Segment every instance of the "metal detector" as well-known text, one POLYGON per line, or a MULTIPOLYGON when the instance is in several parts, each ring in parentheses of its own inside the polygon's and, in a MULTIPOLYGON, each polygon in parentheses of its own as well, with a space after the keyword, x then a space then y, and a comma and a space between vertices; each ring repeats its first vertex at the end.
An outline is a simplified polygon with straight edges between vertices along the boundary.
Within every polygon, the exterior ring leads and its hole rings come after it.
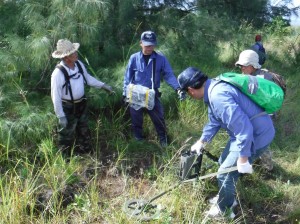
POLYGON ((165 191, 155 196, 149 200, 139 199, 135 199, 127 200, 123 207, 123 211, 130 217, 142 221, 148 221, 157 218, 159 215, 161 210, 159 206, 152 203, 153 201, 157 199, 176 188, 182 184, 195 181, 204 179, 216 176, 216 175, 231 172, 237 170, 237 167, 232 167, 224 170, 220 172, 217 172, 202 176, 199 176, 202 164, 203 154, 206 154, 209 158, 215 162, 217 162, 218 158, 207 151, 203 149, 200 155, 190 151, 184 152, 181 155, 179 176, 180 180, 178 183, 172 186, 165 191))

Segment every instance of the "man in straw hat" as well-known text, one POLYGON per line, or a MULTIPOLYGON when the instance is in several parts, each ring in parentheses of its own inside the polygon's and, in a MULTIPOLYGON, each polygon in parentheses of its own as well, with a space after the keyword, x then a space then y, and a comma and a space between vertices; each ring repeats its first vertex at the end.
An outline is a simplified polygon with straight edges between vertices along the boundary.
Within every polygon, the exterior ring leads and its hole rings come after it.
POLYGON ((91 150, 90 143, 90 132, 88 127, 87 110, 87 100, 85 96, 84 85, 85 83, 90 86, 103 89, 111 93, 113 92, 112 87, 98 80, 90 75, 87 71, 83 63, 79 60, 77 51, 80 45, 79 43, 72 43, 66 39, 60 39, 57 43, 57 49, 52 53, 52 57, 62 59, 53 72, 51 78, 51 96, 55 113, 58 118, 59 125, 58 134, 58 145, 61 150, 66 150, 69 154, 71 148, 74 144, 74 134, 76 137, 76 142, 75 144, 80 152, 87 152, 91 150))

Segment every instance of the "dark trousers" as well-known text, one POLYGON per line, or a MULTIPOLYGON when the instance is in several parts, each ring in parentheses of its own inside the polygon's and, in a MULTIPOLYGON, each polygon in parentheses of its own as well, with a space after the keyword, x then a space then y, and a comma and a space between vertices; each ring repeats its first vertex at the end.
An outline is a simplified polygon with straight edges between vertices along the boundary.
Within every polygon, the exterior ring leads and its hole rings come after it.
POLYGON ((159 99, 156 96, 155 100, 155 104, 154 109, 150 110, 143 108, 136 110, 130 107, 130 112, 132 125, 132 129, 134 136, 137 140, 142 140, 143 138, 143 116, 144 112, 148 113, 154 125, 158 135, 160 142, 166 142, 167 140, 166 127, 164 117, 164 111, 159 99))
POLYGON ((90 144, 91 138, 90 131, 88 127, 87 106, 87 102, 88 101, 84 100, 79 103, 67 103, 63 102, 63 109, 69 124, 65 128, 59 127, 58 134, 58 144, 60 148, 69 148, 74 145, 78 145, 81 150, 88 151, 90 150, 90 144))

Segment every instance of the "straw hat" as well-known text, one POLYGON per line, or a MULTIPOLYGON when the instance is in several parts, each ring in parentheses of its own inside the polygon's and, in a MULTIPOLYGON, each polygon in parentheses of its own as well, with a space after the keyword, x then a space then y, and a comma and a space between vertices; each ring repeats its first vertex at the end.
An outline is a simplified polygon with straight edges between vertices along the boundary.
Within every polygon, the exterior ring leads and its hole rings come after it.
POLYGON ((79 43, 71 43, 69 40, 65 39, 59 39, 57 43, 57 47, 56 51, 53 52, 52 55, 53 58, 63 58, 77 51, 80 45, 79 43))

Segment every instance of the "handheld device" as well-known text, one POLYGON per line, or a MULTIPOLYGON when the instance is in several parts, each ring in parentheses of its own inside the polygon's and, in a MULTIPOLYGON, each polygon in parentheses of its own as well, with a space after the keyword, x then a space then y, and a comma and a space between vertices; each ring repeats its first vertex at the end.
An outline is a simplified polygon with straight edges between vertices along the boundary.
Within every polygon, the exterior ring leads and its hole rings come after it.
POLYGON ((203 154, 197 155, 197 153, 196 152, 188 151, 187 152, 183 152, 181 155, 180 162, 180 167, 179 178, 182 180, 192 179, 197 177, 199 176, 200 168, 201 170, 202 160, 203 154))

